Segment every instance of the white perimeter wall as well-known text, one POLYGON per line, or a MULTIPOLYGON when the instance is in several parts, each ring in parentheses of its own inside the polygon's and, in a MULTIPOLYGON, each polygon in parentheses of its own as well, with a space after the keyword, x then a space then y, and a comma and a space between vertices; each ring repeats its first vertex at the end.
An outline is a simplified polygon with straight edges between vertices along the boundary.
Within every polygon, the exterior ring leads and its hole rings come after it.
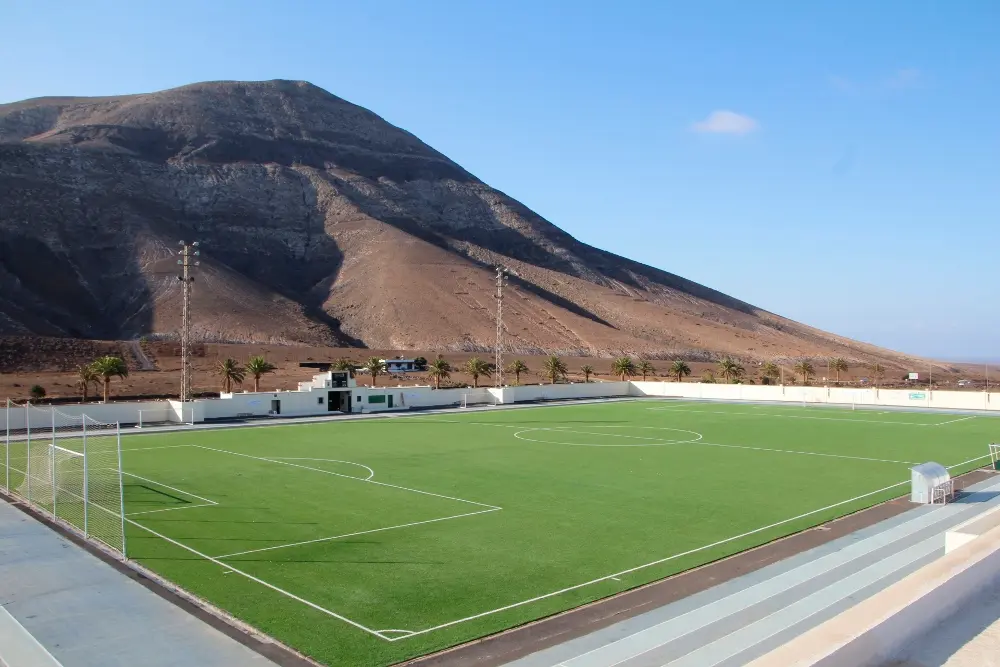
MULTIPOLYGON (((78 421, 82 414, 86 414, 89 418, 100 422, 130 424, 139 423, 141 410, 143 421, 154 422, 174 421, 171 416, 173 412, 168 401, 152 401, 120 403, 111 402, 107 404, 92 403, 80 404, 64 404, 53 406, 31 406, 30 411, 21 406, 8 409, 3 411, 8 417, 10 429, 25 429, 30 415, 30 423, 33 428, 44 428, 51 427, 54 418, 57 427, 79 425, 78 421)), ((0 418, 0 429, 6 427, 6 420, 0 418)))
MULTIPOLYGON (((534 401, 547 401, 624 396, 785 402, 789 403, 885 406, 955 410, 987 410, 1000 412, 1000 393, 842 388, 657 382, 596 382, 571 384, 444 389, 436 390, 431 387, 351 387, 352 413, 388 411, 388 403, 369 403, 368 395, 393 395, 393 410, 433 407, 455 407, 465 402, 469 405, 496 403, 507 404, 534 401)), ((316 416, 329 414, 326 406, 327 388, 317 388, 309 391, 253 392, 229 394, 220 399, 201 399, 184 404, 170 400, 114 403, 63 404, 55 406, 57 426, 66 425, 85 412, 92 419, 107 423, 200 422, 206 419, 232 418, 238 415, 267 416, 273 399, 281 400, 281 416, 316 416)), ((51 408, 32 406, 30 419, 32 427, 44 428, 52 424, 51 408)), ((0 412, 9 415, 11 429, 25 429, 26 410, 22 407, 0 412)), ((6 426, 0 418, 0 431, 6 426)))
POLYGON ((701 399, 767 401, 813 404, 871 405, 884 406, 957 410, 983 410, 1000 411, 1000 395, 985 392, 931 391, 924 389, 902 390, 820 387, 749 385, 661 382, 631 382, 631 396, 654 396, 701 399))

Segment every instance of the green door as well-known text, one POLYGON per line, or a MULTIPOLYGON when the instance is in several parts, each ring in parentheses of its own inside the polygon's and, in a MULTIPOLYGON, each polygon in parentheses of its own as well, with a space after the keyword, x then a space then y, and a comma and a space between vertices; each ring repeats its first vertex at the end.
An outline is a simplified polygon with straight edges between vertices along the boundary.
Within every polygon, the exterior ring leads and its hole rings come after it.
POLYGON ((392 394, 388 394, 387 402, 388 400, 387 407, 392 409, 393 405, 393 396, 392 394))

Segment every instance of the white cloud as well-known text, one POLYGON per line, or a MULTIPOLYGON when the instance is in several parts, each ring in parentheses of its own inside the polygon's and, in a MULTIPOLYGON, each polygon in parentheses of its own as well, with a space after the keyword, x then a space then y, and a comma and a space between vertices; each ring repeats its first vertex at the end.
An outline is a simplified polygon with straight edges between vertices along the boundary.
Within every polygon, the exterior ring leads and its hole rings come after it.
POLYGON ((709 114, 704 120, 694 123, 692 127, 693 131, 704 133, 727 134, 744 135, 756 131, 759 127, 758 122, 751 117, 727 110, 716 110, 709 114))

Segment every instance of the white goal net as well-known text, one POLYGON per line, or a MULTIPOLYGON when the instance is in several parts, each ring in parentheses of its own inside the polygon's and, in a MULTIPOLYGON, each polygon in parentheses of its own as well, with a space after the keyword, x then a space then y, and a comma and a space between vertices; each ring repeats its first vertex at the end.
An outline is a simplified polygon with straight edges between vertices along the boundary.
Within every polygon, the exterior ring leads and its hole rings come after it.
POLYGON ((15 495, 91 539, 98 541, 125 556, 126 552, 119 425, 99 422, 85 415, 77 416, 65 414, 54 408, 12 404, 9 400, 4 415, 1 487, 7 492, 15 495))

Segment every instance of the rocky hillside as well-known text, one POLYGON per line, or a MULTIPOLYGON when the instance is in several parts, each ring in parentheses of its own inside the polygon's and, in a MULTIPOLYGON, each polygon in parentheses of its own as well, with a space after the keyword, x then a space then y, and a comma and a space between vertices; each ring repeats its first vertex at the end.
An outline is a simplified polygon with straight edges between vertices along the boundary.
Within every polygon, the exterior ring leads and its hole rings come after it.
POLYGON ((41 98, 0 106, 0 333, 112 339, 174 334, 180 304, 175 252, 180 239, 201 241, 204 250, 194 289, 195 335, 206 341, 368 346, 380 348, 472 350, 490 348, 493 340, 493 265, 505 264, 513 273, 506 318, 512 348, 525 352, 606 355, 621 352, 697 358, 726 352, 749 358, 836 355, 906 362, 902 356, 801 325, 680 277, 583 244, 505 194, 493 189, 412 135, 372 113, 303 81, 201 83, 156 93, 106 98, 41 98))

